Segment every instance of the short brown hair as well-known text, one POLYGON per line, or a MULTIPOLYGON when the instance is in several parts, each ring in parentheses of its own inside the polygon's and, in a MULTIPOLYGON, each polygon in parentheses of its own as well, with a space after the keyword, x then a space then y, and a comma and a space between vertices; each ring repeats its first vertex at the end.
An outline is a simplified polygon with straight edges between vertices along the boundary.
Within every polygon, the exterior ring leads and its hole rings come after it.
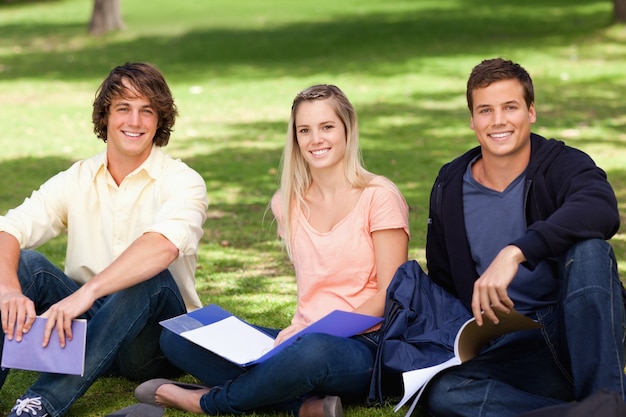
POLYGON ((158 116, 158 127, 152 142, 157 146, 167 146, 178 113, 170 90, 162 74, 154 65, 147 63, 127 63, 113 69, 97 90, 93 106, 92 120, 94 127, 94 132, 98 138, 107 141, 107 121, 112 100, 117 97, 129 98, 129 91, 123 83, 125 79, 137 92, 150 101, 158 116))
POLYGON ((480 88, 484 88, 495 82, 512 79, 517 79, 523 87, 524 91, 524 99, 528 108, 534 103, 534 89, 532 79, 526 70, 518 64, 511 61, 500 58, 484 60, 473 68, 467 83, 466 93, 468 106, 470 113, 473 113, 473 91, 480 88))

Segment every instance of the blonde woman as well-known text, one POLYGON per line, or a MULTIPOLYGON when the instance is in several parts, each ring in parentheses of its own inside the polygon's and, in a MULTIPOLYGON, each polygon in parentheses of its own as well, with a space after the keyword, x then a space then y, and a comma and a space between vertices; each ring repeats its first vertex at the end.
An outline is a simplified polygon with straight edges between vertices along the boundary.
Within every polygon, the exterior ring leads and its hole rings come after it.
MULTIPOLYGON (((387 179, 365 171, 361 161, 356 112, 340 88, 330 85, 315 85, 301 92, 294 99, 282 162, 281 187, 272 198, 271 207, 278 223, 279 234, 294 266, 298 292, 297 307, 290 326, 282 330, 262 328, 276 336, 277 344, 335 309, 383 317, 386 289, 397 268, 407 260, 409 232, 407 204, 395 185, 387 179)), ((242 414, 259 410, 286 412, 302 417, 339 417, 343 415, 342 400, 361 402, 367 397, 378 339, 377 328, 348 339, 317 333, 305 335, 273 357, 251 368, 239 368, 170 332, 162 334, 161 345, 166 355, 174 364, 201 380, 207 387, 193 386, 163 379, 149 381, 137 387, 136 394, 140 401, 209 415, 226 414, 242 414)))

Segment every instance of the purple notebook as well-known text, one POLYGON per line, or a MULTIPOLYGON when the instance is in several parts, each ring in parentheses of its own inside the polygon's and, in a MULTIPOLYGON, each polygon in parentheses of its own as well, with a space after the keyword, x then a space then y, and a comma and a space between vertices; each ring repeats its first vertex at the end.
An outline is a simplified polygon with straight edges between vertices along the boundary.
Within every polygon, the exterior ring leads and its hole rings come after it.
POLYGON ((22 341, 18 342, 14 339, 9 341, 5 335, 1 362, 0 367, 52 373, 83 375, 84 370, 87 320, 82 319, 75 319, 72 324, 73 340, 66 340, 66 346, 61 348, 57 335, 56 329, 53 330, 47 348, 41 347, 47 318, 37 317, 30 331, 24 335, 22 341))

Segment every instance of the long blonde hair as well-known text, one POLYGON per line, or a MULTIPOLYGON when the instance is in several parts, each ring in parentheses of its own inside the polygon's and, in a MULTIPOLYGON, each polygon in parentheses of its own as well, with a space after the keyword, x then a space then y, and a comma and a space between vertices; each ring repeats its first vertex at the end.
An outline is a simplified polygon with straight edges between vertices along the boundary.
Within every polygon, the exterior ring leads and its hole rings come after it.
POLYGON ((344 125, 346 140, 346 149, 343 160, 345 177, 354 188, 363 188, 367 186, 373 175, 364 168, 359 141, 357 114, 353 106, 344 93, 336 85, 320 84, 309 87, 297 94, 293 101, 286 137, 286 142, 280 165, 281 173, 280 188, 282 200, 282 216, 281 233, 288 255, 292 255, 291 249, 293 233, 296 224, 293 215, 306 206, 304 197, 312 183, 312 179, 309 167, 298 147, 295 115, 300 104, 306 101, 321 100, 327 100, 334 108, 336 114, 344 125))

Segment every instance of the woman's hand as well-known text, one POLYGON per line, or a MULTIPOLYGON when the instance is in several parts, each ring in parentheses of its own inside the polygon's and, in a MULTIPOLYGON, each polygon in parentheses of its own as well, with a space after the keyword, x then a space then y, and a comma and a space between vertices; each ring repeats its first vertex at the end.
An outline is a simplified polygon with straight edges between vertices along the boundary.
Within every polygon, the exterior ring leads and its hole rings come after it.
POLYGON ((275 346, 281 343, 300 331, 306 327, 307 326, 301 325, 294 325, 292 324, 286 328, 281 331, 276 338, 274 344, 275 346))

